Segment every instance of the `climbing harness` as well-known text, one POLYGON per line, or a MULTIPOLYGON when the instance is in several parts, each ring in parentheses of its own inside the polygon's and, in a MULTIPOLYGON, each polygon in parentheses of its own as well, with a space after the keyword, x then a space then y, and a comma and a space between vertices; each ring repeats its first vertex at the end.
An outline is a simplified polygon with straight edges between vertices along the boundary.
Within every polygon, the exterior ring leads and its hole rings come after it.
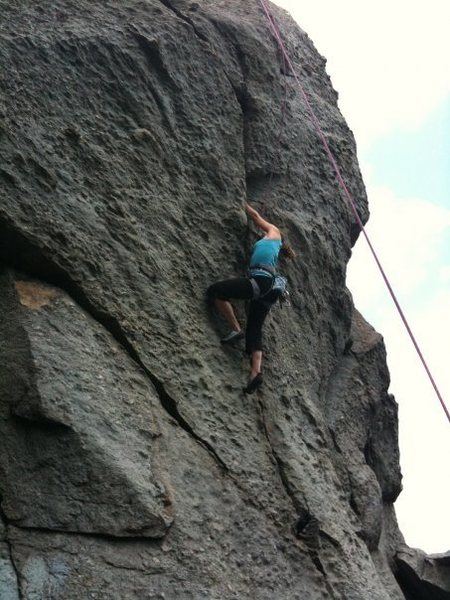
POLYGON ((280 30, 268 4, 267 0, 259 0, 260 4, 280 50, 285 66, 287 65, 299 88, 302 97, 315 129, 322 142, 326 155, 334 170, 338 183, 341 188, 358 225, 366 240, 370 250, 392 299, 416 351, 426 372, 448 420, 450 423, 450 413, 439 390, 425 359, 386 274, 359 215, 354 199, 350 193, 341 173, 340 169, 328 143, 317 116, 302 85, 294 67, 282 38, 280 30))
POLYGON ((261 300, 271 292, 273 291, 277 292, 277 298, 281 306, 284 304, 289 305, 289 293, 287 287, 287 278, 279 274, 272 265, 262 264, 257 264, 252 266, 248 273, 249 278, 253 289, 253 300, 261 300), (258 284, 253 275, 254 271, 264 271, 270 274, 272 278, 271 286, 267 291, 262 294, 258 284))

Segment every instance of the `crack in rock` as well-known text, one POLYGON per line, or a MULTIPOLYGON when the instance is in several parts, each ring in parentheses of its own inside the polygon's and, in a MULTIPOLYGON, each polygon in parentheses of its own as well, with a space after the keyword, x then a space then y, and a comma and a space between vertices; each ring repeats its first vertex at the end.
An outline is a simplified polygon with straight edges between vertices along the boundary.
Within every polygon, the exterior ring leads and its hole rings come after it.
MULTIPOLYGON (((95 539, 107 541, 113 543, 131 543, 137 542, 151 546, 161 546, 164 540, 161 538, 152 538, 133 535, 117 537, 117 536, 93 532, 76 531, 54 528, 24 526, 10 521, 3 517, 4 523, 9 523, 17 529, 23 531, 27 531, 47 535, 61 535, 73 537, 78 537, 90 539, 95 539)), ((12 545, 10 541, 8 545, 12 545)))
POLYGON ((222 471, 227 471, 228 467, 209 442, 197 434, 194 429, 180 413, 176 400, 168 394, 162 381, 157 378, 144 363, 137 351, 127 337, 118 320, 103 310, 94 305, 80 284, 73 280, 69 273, 45 255, 41 249, 34 244, 21 232, 5 221, 0 220, 0 260, 3 259, 3 267, 10 267, 31 277, 59 288, 67 294, 88 314, 98 323, 111 334, 121 347, 133 361, 144 373, 154 386, 163 408, 179 425, 183 430, 209 453, 222 471), (22 256, 33 257, 26 267, 23 263, 22 256))
MULTIPOLYGON (((157 378, 144 363, 136 350, 126 336, 117 320, 113 317, 109 317, 105 319, 96 318, 94 312, 88 311, 90 315, 106 329, 114 338, 128 355, 141 369, 152 383, 158 395, 161 404, 164 409, 178 424, 181 428, 189 434, 196 442, 207 450, 221 469, 228 471, 227 466, 209 442, 198 435, 192 427, 179 411, 177 401, 168 394, 162 381, 157 378)), ((78 302, 78 298, 74 298, 86 311, 86 306, 78 302)))
POLYGON ((336 597, 333 589, 327 578, 326 572, 320 559, 318 551, 320 547, 319 530, 319 524, 316 518, 306 509, 302 506, 296 497, 290 486, 281 461, 272 445, 264 414, 264 406, 260 400, 258 403, 262 428, 265 436, 272 456, 277 468, 281 482, 290 500, 295 511, 299 516, 294 527, 296 537, 304 540, 310 557, 313 564, 323 577, 324 583, 331 599, 336 597))
POLYGON ((210 42, 207 36, 200 32, 196 26, 194 21, 183 13, 172 4, 169 0, 159 0, 164 6, 175 14, 178 18, 191 26, 196 36, 205 43, 209 44, 210 42))
POLYGON ((264 406, 260 400, 258 403, 259 408, 259 412, 262 429, 267 441, 269 449, 275 465, 276 465, 280 480, 291 502, 296 513, 300 510, 304 510, 302 506, 299 503, 290 487, 288 480, 283 468, 281 461, 272 445, 264 414, 264 406))
POLYGON ((200 437, 193 429, 180 413, 176 402, 166 391, 162 382, 151 373, 139 359, 138 360, 140 365, 149 378, 152 382, 158 394, 160 401, 166 412, 176 420, 180 426, 196 440, 200 445, 204 446, 223 470, 228 471, 228 467, 209 442, 200 437))
MULTIPOLYGON (((178 409, 178 405, 175 399, 169 395, 164 386, 163 382, 154 375, 143 362, 136 350, 127 338, 117 320, 110 317, 105 321, 96 319, 102 326, 106 328, 109 332, 131 358, 141 369, 151 381, 159 397, 162 406, 165 410, 179 425, 183 429, 200 445, 205 448, 223 470, 227 471, 228 467, 209 442, 197 434, 193 428, 181 414, 178 409)), ((96 317, 90 312, 91 316, 96 317)))
POLYGON ((325 569, 320 559, 318 552, 310 550, 309 554, 314 565, 318 571, 322 574, 324 581, 326 587, 331 599, 336 598, 333 588, 329 582, 327 576, 325 569))

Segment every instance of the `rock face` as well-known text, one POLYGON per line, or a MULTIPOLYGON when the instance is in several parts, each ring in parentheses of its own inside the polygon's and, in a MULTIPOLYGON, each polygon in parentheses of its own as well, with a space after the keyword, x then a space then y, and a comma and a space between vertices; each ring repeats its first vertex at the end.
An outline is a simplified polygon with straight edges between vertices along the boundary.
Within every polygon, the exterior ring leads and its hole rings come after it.
MULTIPOLYGON (((3 600, 74 599, 293 599, 390 600, 450 597, 448 559, 427 557, 406 547, 396 525, 393 503, 401 489, 395 400, 387 393, 389 378, 382 339, 355 310, 345 283, 345 270, 357 232, 289 72, 283 66, 257 2, 164 0, 0 2, 2 75, 0 114, 0 327, 2 339, 0 350, 0 595, 3 600), (259 396, 242 397, 248 366, 241 348, 221 349, 217 339, 222 325, 203 297, 211 281, 242 273, 253 232, 248 228, 243 207, 247 197, 279 224, 300 256, 287 270, 293 306, 273 310, 266 327, 265 385, 259 396), (286 126, 278 149, 282 102, 286 101, 286 126)), ((337 107, 337 99, 320 58, 306 34, 283 12, 274 8, 295 64, 365 221, 369 215, 352 136, 337 107)))

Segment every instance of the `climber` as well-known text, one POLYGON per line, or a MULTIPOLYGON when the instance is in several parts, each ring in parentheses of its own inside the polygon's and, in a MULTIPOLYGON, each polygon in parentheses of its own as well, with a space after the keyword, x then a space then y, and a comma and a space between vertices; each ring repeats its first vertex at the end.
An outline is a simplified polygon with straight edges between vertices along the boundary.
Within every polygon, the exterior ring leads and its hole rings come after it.
POLYGON ((243 392, 250 394, 260 387, 263 381, 261 372, 262 356, 262 327, 266 317, 273 305, 279 297, 279 293, 273 288, 275 275, 279 254, 292 259, 295 255, 291 247, 282 240, 280 231, 276 226, 262 218, 260 214, 246 203, 246 212, 258 228, 266 234, 255 243, 250 260, 248 276, 220 281, 213 284, 207 289, 207 295, 210 300, 214 300, 217 309, 231 327, 231 331, 220 341, 224 344, 233 343, 243 338, 244 333, 235 315, 230 299, 239 299, 250 300, 245 336, 247 353, 250 357, 250 378, 243 392))

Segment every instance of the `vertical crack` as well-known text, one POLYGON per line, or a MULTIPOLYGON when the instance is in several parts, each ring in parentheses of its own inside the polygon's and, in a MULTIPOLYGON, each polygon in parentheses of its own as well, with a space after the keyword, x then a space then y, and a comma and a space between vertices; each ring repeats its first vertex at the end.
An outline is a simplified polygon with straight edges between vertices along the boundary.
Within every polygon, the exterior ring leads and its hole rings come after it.
MULTIPOLYGON (((88 312, 94 318, 110 333, 128 355, 140 368, 152 383, 158 395, 161 405, 165 410, 179 425, 184 430, 198 443, 208 451, 220 468, 226 471, 228 470, 227 466, 209 442, 205 440, 195 432, 193 428, 181 414, 178 409, 178 405, 175 399, 168 394, 162 381, 157 378, 148 368, 144 363, 135 349, 124 333, 118 321, 112 317, 100 318, 98 312, 91 308, 88 312)), ((74 298, 78 303, 78 297, 74 298)), ((79 305, 86 309, 82 304, 79 305)))
POLYGON ((259 413, 260 421, 262 429, 267 441, 269 449, 275 465, 276 465, 280 480, 289 498, 296 513, 304 511, 303 505, 301 506, 290 487, 288 480, 281 461, 273 447, 270 438, 265 418, 263 402, 258 401, 259 413))
POLYGON ((319 556, 318 552, 310 549, 309 553, 312 561, 317 570, 322 574, 326 588, 331 598, 336 598, 333 588, 329 582, 327 575, 319 556))
POLYGON ((328 580, 326 572, 319 555, 320 543, 320 529, 318 520, 312 515, 308 509, 303 506, 296 497, 290 486, 284 469, 281 461, 272 445, 265 417, 263 403, 258 401, 260 421, 270 452, 278 471, 279 477, 297 515, 297 519, 293 529, 296 537, 304 540, 311 560, 315 567, 321 574, 323 578, 325 586, 331 599, 336 597, 333 589, 328 580))
POLYGON ((169 415, 173 417, 184 430, 189 434, 201 445, 205 447, 218 464, 224 471, 228 471, 228 467, 209 442, 200 437, 193 429, 180 413, 176 402, 166 391, 161 381, 148 371, 144 365, 139 360, 139 363, 152 382, 157 392, 163 407, 169 415))
POLYGON ((109 332, 131 359, 143 372, 153 384, 163 408, 197 443, 207 450, 222 470, 228 470, 227 466, 209 442, 197 434, 194 429, 180 413, 176 400, 169 395, 165 389, 162 381, 157 378, 144 363, 136 350, 125 334, 118 320, 103 310, 94 305, 80 284, 73 279, 68 272, 46 256, 44 251, 31 241, 10 223, 0 220, 0 260, 3 260, 3 266, 7 268, 13 268, 29 277, 34 278, 59 288, 72 298, 80 307, 105 329, 109 332))
MULTIPOLYGON (((105 320, 96 319, 116 340, 128 355, 140 368, 152 383, 158 395, 161 405, 165 410, 179 425, 183 429, 198 443, 207 450, 221 469, 227 471, 228 467, 209 442, 198 435, 192 427, 179 411, 177 402, 166 390, 162 381, 153 374, 144 363, 136 350, 126 336, 117 320, 113 317, 109 317, 105 320)), ((95 317, 91 310, 90 315, 95 317)))

